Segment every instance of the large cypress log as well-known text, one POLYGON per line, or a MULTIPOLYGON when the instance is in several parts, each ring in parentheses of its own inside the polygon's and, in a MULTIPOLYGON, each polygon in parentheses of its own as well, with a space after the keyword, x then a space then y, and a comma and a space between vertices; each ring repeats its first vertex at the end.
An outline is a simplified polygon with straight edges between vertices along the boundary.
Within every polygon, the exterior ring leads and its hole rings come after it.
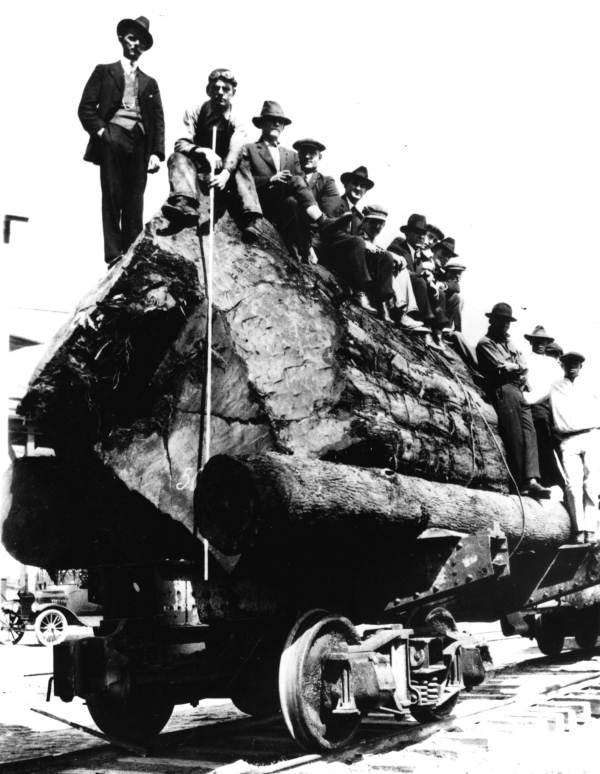
POLYGON ((521 550, 550 549, 567 541, 571 530, 569 515, 561 503, 555 500, 539 502, 535 500, 410 477, 388 470, 353 466, 273 453, 247 457, 214 456, 202 471, 197 494, 197 506, 200 531, 222 552, 232 554, 244 552, 250 545, 267 537, 271 542, 273 530, 282 535, 309 533, 316 527, 326 527, 330 535, 338 528, 340 534, 354 535, 356 543, 378 540, 378 534, 389 534, 391 526, 398 534, 419 532, 432 527, 471 533, 499 525, 512 545, 519 541, 521 550))
MULTIPOLYGON (((215 237, 212 404, 211 408, 212 454, 246 455, 272 451, 347 464, 384 468, 438 482, 451 482, 474 488, 507 491, 507 474, 494 436, 496 424, 494 411, 485 403, 469 369, 456 354, 442 359, 419 339, 378 320, 348 302, 345 292, 328 272, 292 262, 268 222, 258 245, 245 246, 233 221, 226 214, 217 225, 215 237)), ((67 459, 94 457, 135 493, 192 530, 194 521, 193 499, 202 429, 206 297, 203 266, 205 239, 199 242, 194 228, 169 234, 161 217, 153 219, 125 257, 82 302, 71 319, 56 336, 32 380, 20 410, 25 420, 50 437, 59 457, 67 459)))

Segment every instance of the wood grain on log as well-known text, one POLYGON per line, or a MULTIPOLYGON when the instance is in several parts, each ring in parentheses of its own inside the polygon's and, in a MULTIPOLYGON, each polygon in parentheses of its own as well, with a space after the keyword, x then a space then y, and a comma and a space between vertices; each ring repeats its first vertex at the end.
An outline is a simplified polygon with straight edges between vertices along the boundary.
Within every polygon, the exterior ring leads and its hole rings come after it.
POLYGON ((442 484, 385 470, 352 466, 272 453, 244 458, 220 456, 211 459, 200 477, 197 498, 197 508, 200 531, 221 551, 232 554, 240 553, 275 529, 285 535, 290 529, 307 533, 317 526, 338 527, 347 535, 356 534, 359 540, 381 534, 381 526, 394 527, 400 533, 434 527, 470 533, 489 528, 498 523, 512 545, 522 538, 521 549, 551 548, 568 541, 571 529, 569 516, 561 503, 554 501, 543 502, 450 484, 442 484))
MULTIPOLYGON (((441 359, 417 338, 378 320, 348 302, 344 291, 326 270, 296 264, 288 256, 272 227, 265 222, 259 244, 245 246, 233 221, 227 215, 217 224, 215 238, 212 405, 211 410, 212 454, 245 455, 273 451, 348 464, 383 468, 426 479, 506 492, 508 475, 493 437, 496 425, 494 411, 484 402, 469 370, 456 354, 441 359)), ((53 341, 22 402, 21 414, 50 437, 59 457, 94 456, 127 486, 192 531, 194 518, 193 500, 202 428, 204 342, 206 322, 203 251, 195 230, 189 228, 175 234, 162 231, 166 221, 153 218, 126 256, 84 301, 53 341)))

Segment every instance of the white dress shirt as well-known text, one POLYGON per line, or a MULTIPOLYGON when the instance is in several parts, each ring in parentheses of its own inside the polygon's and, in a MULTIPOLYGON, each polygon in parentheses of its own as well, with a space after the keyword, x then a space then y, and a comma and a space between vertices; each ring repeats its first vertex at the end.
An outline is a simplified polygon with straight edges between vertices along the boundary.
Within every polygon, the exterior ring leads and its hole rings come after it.
POLYGON ((269 151, 273 160, 275 166, 276 172, 280 172, 280 154, 278 144, 274 144, 267 141, 266 140, 266 144, 269 151))
POLYGON ((550 390, 550 399, 555 426, 559 433, 571 433, 600 427, 600 400, 593 387, 584 379, 577 377, 574 381, 564 378, 553 384, 550 390))

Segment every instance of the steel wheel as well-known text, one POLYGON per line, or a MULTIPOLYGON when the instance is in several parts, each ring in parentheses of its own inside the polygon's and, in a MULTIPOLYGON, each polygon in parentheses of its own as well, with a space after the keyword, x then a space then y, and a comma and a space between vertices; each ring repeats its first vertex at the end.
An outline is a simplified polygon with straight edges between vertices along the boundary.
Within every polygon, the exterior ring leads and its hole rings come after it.
POLYGON ((539 650, 545 655, 554 658, 558 657, 563 649, 565 636, 564 632, 558 621, 551 617, 543 614, 538 624, 539 628, 536 636, 536 640, 539 650))
POLYGON ((66 636, 68 624, 67 618, 63 612, 54 608, 50 608, 39 613, 35 619, 34 628, 38 642, 42 645, 50 647, 63 642, 66 636))
POLYGON ((288 729, 295 740, 306 749, 322 751, 341 748, 351 740, 359 726, 361 717, 358 711, 336 715, 335 710, 339 702, 340 667, 333 664, 326 664, 325 658, 329 652, 344 652, 349 644, 358 642, 359 638, 352 624, 345 617, 327 616, 321 610, 308 612, 297 622, 290 633, 281 658, 279 674, 279 692, 282 711, 288 729))
POLYGON ((126 741, 139 742, 149 741, 163 730, 172 713, 174 704, 163 697, 157 692, 137 689, 133 691, 126 699, 106 692, 88 696, 86 700, 89 712, 96 725, 108 736, 126 741))
POLYGON ((23 638, 25 631, 25 623, 19 614, 15 612, 6 610, 0 610, 0 644, 16 644, 23 638))

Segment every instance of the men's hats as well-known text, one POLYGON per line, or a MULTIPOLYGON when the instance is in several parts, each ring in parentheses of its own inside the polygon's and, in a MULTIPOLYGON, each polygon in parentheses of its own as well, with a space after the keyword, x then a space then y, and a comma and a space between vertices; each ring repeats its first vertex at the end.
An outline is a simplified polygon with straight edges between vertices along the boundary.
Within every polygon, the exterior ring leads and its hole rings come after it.
POLYGON ((230 83, 233 88, 237 88, 237 81, 234 76, 231 70, 224 68, 216 68, 209 74, 208 79, 208 83, 210 84, 215 81, 220 80, 230 83))
POLYGON ((437 227, 431 224, 427 224, 427 233, 431 234, 437 241, 438 243, 444 239, 444 233, 437 227))
POLYGON ((406 225, 400 227, 400 231, 407 234, 407 231, 419 231, 425 233, 428 229, 428 225, 426 219, 424 215, 416 214, 412 214, 408 219, 406 225))
POLYGON ((536 325, 531 334, 525 334, 524 337, 529 341, 540 340, 544 340, 548 342, 554 342, 554 337, 549 336, 542 325, 536 325))
POLYGON ((299 150, 303 147, 309 147, 314 148, 320 152, 326 151, 326 146, 317 140, 310 138, 304 138, 296 141, 292 146, 295 150, 299 150))
POLYGON ((379 205, 372 204, 364 206, 362 213, 364 218, 367 219, 377 220, 385 222, 388 216, 388 212, 384 208, 379 205))
POLYGON ((458 257, 458 255, 455 251, 455 242, 454 238, 450 237, 445 237, 435 245, 434 244, 433 248, 436 252, 441 251, 446 255, 452 258, 458 257))
POLYGON ((456 256, 447 261, 443 268, 445 272, 452 271, 450 270, 458 271, 462 271, 466 270, 466 266, 456 256))
POLYGON ((553 357, 558 358, 562 357, 564 351, 562 347, 554 340, 554 341, 548 344, 545 351, 545 355, 553 357))
POLYGON ((150 22, 146 17, 142 16, 133 19, 123 19, 118 23, 116 31, 118 36, 124 36, 130 28, 134 28, 140 36, 140 40, 145 49, 147 50, 151 48, 153 44, 153 39, 149 31, 150 22))
POLYGON ((512 307, 508 304, 503 302, 499 302, 493 306, 491 312, 485 314, 486 317, 490 318, 494 317, 507 319, 513 322, 517 320, 512 315, 512 307))
POLYGON ((578 352, 574 351, 569 351, 565 353, 560 357, 561 364, 567 361, 584 363, 582 362, 586 361, 584 356, 578 352))
POLYGON ((260 115, 252 118, 252 121, 255 126, 259 128, 262 126, 262 120, 265 118, 271 118, 280 120, 286 125, 291 124, 291 120, 285 116, 281 107, 276 101, 266 100, 263 105, 260 115))
POLYGON ((368 178, 368 169, 364 166, 360 166, 352 171, 343 173, 340 178, 343 185, 355 181, 362 184, 369 190, 374 187, 374 182, 368 178))

